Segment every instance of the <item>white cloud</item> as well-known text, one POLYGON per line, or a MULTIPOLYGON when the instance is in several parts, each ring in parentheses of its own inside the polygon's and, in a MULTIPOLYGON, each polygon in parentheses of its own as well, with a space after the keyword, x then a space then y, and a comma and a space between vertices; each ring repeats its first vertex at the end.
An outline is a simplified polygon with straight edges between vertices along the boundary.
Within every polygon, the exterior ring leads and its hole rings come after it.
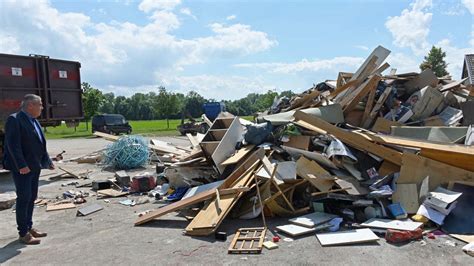
POLYGON ((387 57, 386 62, 390 63, 390 68, 394 68, 398 70, 395 72, 399 74, 403 73, 414 72, 418 73, 420 72, 419 65, 421 62, 422 57, 417 57, 411 56, 401 53, 392 53, 387 57))
POLYGON ((235 15, 230 15, 226 17, 226 21, 227 19, 228 21, 236 19, 238 17, 235 15))
POLYGON ((1 53, 8 53, 12 54, 17 53, 20 51, 20 46, 16 38, 12 36, 9 36, 0 32, 0 49, 1 53))
POLYGON ((472 15, 473 13, 474 15, 474 0, 462 0, 462 2, 472 15))
POLYGON ((185 15, 189 16, 195 20, 197 20, 197 17, 193 15, 190 9, 188 8, 181 8, 180 11, 180 13, 185 15))
MULTIPOLYGON (((441 47, 446 54, 445 60, 448 65, 447 69, 453 79, 461 79, 462 70, 464 59, 464 55, 472 53, 474 50, 472 46, 467 48, 459 48, 451 44, 451 41, 448 39, 444 39, 435 44, 436 47, 441 47)), ((471 38, 471 43, 473 40, 471 38)))
POLYGON ((269 38, 266 33, 252 29, 249 25, 238 24, 232 25, 213 24, 209 26, 212 31, 211 35, 187 39, 177 37, 172 33, 182 25, 174 10, 181 1, 142 1, 139 9, 148 14, 148 21, 144 24, 114 21, 103 23, 92 22, 90 17, 78 12, 61 12, 55 9, 48 0, 30 1, 0 1, 0 52, 18 53, 27 54, 32 53, 49 55, 56 58, 76 60, 82 63, 81 74, 83 81, 87 81, 100 88, 139 88, 145 84, 160 84, 161 80, 154 74, 158 72, 178 74, 185 66, 206 62, 217 57, 230 58, 248 55, 266 50, 278 44, 269 38))
POLYGON ((355 47, 362 50, 367 51, 369 50, 369 47, 362 45, 356 45, 355 47))
POLYGON ((354 71, 359 66, 363 63, 364 59, 359 57, 336 57, 331 59, 317 60, 309 61, 311 60, 303 59, 299 62, 291 63, 261 63, 241 64, 237 64, 233 66, 243 68, 253 68, 262 69, 267 71, 271 73, 285 73, 283 74, 296 73, 306 71, 315 72, 323 70, 330 70, 336 72, 345 70, 348 71, 354 71))
POLYGON ((181 4, 181 0, 143 0, 139 5, 139 10, 143 11, 147 13, 148 13, 154 10, 161 10, 170 11, 174 9, 177 6, 181 4))
POLYGON ((261 77, 254 77, 250 78, 236 75, 223 76, 209 75, 197 75, 193 76, 181 76, 167 77, 163 78, 163 85, 172 89, 175 87, 182 88, 179 92, 188 92, 192 89, 202 95, 206 95, 211 98, 214 98, 218 100, 227 99, 239 99, 250 93, 263 93, 269 90, 275 90, 277 86, 275 85, 270 85, 261 77))
POLYGON ((400 16, 390 17, 387 20, 385 24, 386 28, 390 31, 394 39, 394 44, 400 47, 410 47, 413 52, 418 55, 424 54, 429 49, 429 45, 427 39, 430 29, 432 17, 432 13, 427 13, 426 10, 432 6, 431 0, 417 0, 411 4, 410 3, 411 9, 404 9, 400 16))

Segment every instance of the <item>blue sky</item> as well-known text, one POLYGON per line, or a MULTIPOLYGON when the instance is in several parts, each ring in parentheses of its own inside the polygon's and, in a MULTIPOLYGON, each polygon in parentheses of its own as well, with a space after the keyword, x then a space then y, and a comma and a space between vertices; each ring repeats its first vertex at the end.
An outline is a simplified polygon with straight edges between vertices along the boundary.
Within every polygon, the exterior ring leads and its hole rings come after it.
POLYGON ((398 73, 415 71, 419 72, 418 66, 432 45, 441 46, 447 53, 448 70, 454 79, 459 79, 464 53, 474 53, 474 0, 415 0, 411 1, 399 0, 386 1, 378 0, 354 1, 344 0, 308 1, 200 1, 172 0, 166 1, 88 0, 82 1, 50 0, 23 1, 1 0, 0 5, 0 53, 31 54, 44 54, 57 58, 80 61, 82 79, 105 92, 128 96, 138 92, 154 91, 160 84, 173 91, 184 93, 193 90, 208 98, 223 99, 238 99, 252 92, 281 91, 290 89, 298 93, 309 88, 315 83, 336 78, 339 71, 353 72, 378 44, 393 51, 387 61, 398 73))

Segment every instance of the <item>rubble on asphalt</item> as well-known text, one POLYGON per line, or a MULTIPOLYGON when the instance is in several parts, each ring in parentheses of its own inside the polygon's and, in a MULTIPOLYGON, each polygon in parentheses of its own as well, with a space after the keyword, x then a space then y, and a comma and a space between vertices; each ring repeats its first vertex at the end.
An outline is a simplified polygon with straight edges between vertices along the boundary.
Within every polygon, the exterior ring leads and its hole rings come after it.
MULTIPOLYGON (((136 227, 154 220, 159 225, 159 218, 169 213, 198 207, 184 231, 189 236, 222 236, 219 227, 226 218, 243 219, 262 219, 262 228, 242 228, 236 233, 228 253, 260 253, 268 230, 273 229, 284 238, 315 234, 322 246, 338 245, 380 241, 380 236, 390 243, 403 243, 437 236, 433 232, 449 235, 466 242, 471 242, 474 231, 474 210, 472 204, 474 193, 474 141, 472 124, 474 113, 467 111, 474 101, 472 86, 465 83, 466 79, 455 81, 447 77, 437 78, 430 69, 417 73, 397 73, 393 69, 384 75, 389 66, 385 61, 391 51, 379 46, 369 56, 355 73, 340 72, 336 80, 325 81, 294 97, 276 99, 270 109, 256 117, 256 122, 245 120, 228 113, 221 113, 204 135, 189 136, 192 146, 182 147, 151 139, 149 146, 151 163, 156 164, 156 173, 129 174, 124 170, 98 185, 97 196, 118 197, 129 196, 119 204, 130 206, 148 202, 140 195, 148 195, 153 200, 167 204, 160 208, 140 213, 135 223, 136 227), (273 228, 267 228, 266 220, 276 217, 288 217, 288 223, 273 228), (251 238, 256 244, 239 248, 237 242, 251 238)), ((79 163, 100 163, 101 153, 96 152, 73 160, 79 163)), ((114 141, 128 136, 119 137, 96 132, 98 136, 114 141)), ((71 202, 79 192, 72 191, 66 196, 71 202)), ((266 242, 270 250, 276 247, 266 242)))

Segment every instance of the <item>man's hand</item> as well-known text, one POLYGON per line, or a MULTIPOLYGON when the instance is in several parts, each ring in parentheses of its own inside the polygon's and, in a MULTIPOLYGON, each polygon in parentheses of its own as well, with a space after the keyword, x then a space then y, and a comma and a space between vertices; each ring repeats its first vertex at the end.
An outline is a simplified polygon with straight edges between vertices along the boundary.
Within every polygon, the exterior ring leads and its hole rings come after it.
POLYGON ((49 170, 55 170, 55 166, 52 162, 49 166, 49 170))
POLYGON ((28 168, 30 167, 26 167, 19 169, 19 173, 23 175, 30 173, 32 171, 28 168))

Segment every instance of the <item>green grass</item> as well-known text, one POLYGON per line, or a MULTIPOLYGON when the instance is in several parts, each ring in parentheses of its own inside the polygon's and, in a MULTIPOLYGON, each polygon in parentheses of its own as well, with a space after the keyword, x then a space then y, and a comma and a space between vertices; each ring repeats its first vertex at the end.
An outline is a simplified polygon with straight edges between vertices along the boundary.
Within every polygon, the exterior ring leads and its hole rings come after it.
MULTIPOLYGON (((181 123, 181 119, 170 119, 169 122, 169 130, 167 127, 167 120, 152 120, 132 121, 128 121, 132 127, 132 134, 137 134, 151 136, 176 136, 180 134, 176 129, 179 124, 181 123)), ((60 126, 56 127, 48 127, 45 134, 47 139, 77 138, 82 137, 87 137, 92 136, 91 129, 91 124, 89 121, 89 128, 90 129, 86 130, 86 122, 81 122, 77 128, 68 128, 64 123, 60 126)), ((253 121, 253 116, 245 116, 241 118, 253 121)))

